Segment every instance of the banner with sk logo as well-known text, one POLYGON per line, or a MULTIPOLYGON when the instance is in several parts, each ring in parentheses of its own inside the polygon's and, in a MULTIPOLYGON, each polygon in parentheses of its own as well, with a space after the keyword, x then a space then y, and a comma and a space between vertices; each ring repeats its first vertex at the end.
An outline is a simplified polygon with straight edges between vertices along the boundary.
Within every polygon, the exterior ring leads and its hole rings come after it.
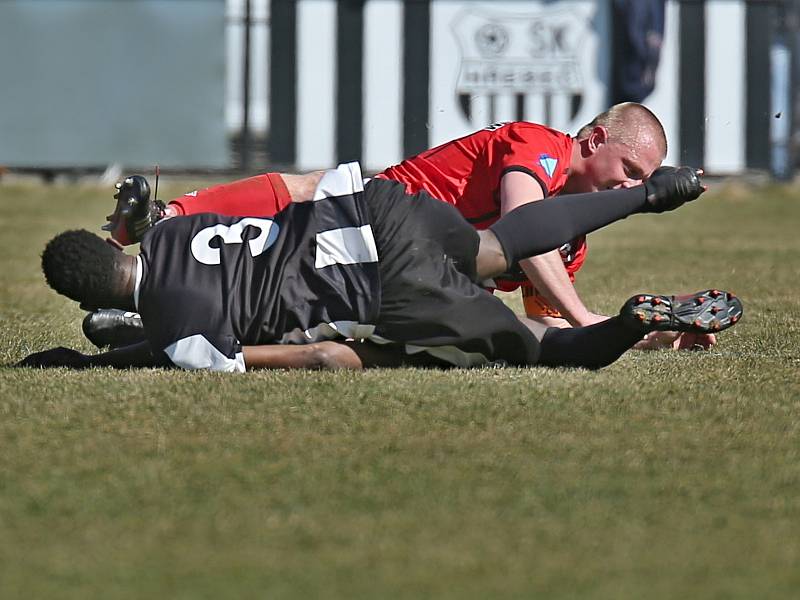
POLYGON ((558 129, 573 132, 604 107, 608 77, 608 43, 601 48, 598 39, 608 39, 609 25, 606 3, 579 1, 547 2, 470 2, 440 3, 449 6, 439 9, 433 4, 433 81, 434 103, 439 101, 445 82, 449 82, 451 98, 461 117, 473 130, 489 123, 504 120, 528 120, 543 123, 558 129), (436 73, 440 73, 447 78, 441 82, 436 73), (447 64, 448 72, 436 66, 447 64), (445 23, 449 32, 442 30, 445 23))

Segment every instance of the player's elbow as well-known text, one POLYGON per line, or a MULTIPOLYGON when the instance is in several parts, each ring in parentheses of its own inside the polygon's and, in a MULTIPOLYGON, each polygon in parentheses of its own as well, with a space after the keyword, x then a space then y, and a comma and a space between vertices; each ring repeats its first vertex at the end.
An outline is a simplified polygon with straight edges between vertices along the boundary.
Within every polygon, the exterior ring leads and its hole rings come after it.
POLYGON ((362 369, 363 365, 359 357, 352 349, 345 345, 337 342, 326 341, 314 344, 310 347, 312 351, 310 359, 311 367, 321 370, 354 369, 362 369))

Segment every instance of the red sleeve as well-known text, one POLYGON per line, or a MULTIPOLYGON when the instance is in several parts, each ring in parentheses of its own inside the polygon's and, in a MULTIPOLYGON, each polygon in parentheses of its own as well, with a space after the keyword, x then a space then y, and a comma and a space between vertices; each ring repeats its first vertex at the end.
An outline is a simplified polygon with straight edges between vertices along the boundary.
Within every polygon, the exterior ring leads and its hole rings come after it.
POLYGON ((532 123, 514 122, 496 130, 489 148, 489 163, 499 180, 506 172, 517 171, 528 173, 539 182, 546 197, 558 193, 565 183, 571 158, 572 142, 570 137, 560 132, 532 123))

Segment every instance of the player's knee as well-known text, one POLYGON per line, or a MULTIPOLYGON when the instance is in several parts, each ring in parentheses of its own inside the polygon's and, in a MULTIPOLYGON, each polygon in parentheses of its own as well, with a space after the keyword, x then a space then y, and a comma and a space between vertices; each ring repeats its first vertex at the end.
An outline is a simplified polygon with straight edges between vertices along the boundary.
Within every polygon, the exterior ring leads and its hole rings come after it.
POLYGON ((476 263, 477 273, 478 279, 484 279, 496 276, 507 270, 509 266, 504 250, 495 234, 489 230, 483 230, 478 232, 480 241, 476 263))
POLYGON ((296 174, 280 174, 281 177, 287 189, 290 198, 292 202, 301 202, 311 200, 314 196, 315 191, 325 171, 315 171, 310 173, 300 175, 296 174))

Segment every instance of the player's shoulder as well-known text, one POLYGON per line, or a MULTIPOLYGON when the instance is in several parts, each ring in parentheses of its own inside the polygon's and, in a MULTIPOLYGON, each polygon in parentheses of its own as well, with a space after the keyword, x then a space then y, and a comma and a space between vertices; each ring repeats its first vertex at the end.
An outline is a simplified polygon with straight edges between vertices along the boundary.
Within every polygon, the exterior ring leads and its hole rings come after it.
POLYGON ((194 239, 199 234, 205 230, 212 236, 223 234, 234 225, 237 221, 246 220, 241 217, 233 217, 212 213, 198 213, 191 215, 163 219, 145 232, 142 238, 140 248, 143 253, 149 256, 161 253, 169 255, 176 246, 194 239))
POLYGON ((548 141, 555 143, 563 143, 572 139, 569 135, 560 131, 544 125, 527 121, 514 121, 506 123, 505 127, 498 129, 497 132, 526 143, 548 141))

